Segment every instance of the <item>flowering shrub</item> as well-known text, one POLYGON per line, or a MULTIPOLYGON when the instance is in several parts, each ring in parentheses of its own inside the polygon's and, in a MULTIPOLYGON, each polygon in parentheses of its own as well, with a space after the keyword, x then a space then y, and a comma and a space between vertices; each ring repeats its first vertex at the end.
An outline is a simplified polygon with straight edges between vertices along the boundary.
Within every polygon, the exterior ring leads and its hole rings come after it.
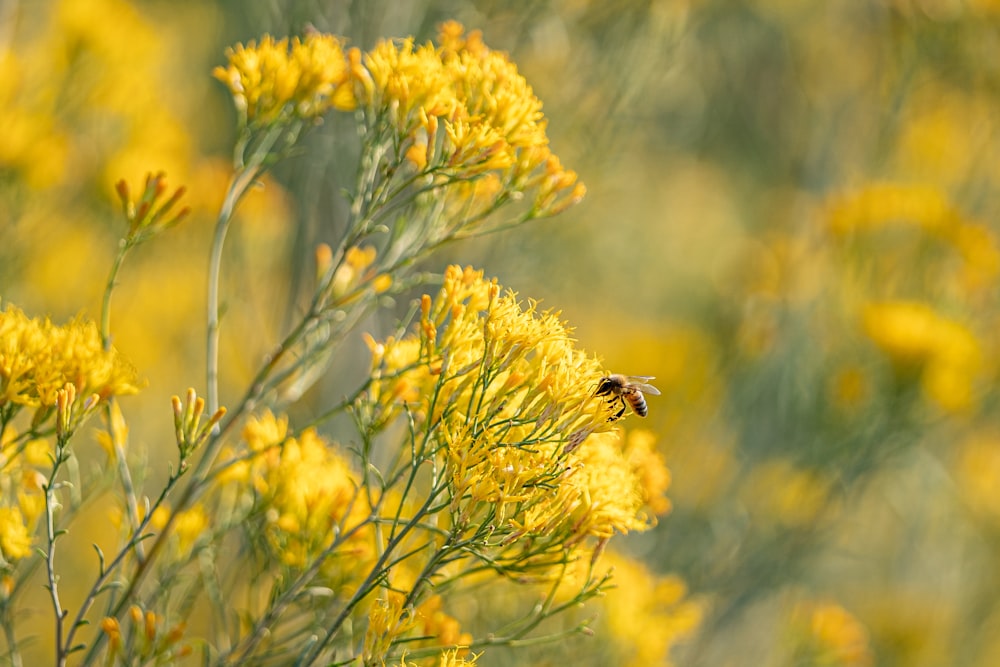
MULTIPOLYGON (((183 187, 169 194, 164 174, 150 175, 137 198, 124 180, 116 188, 126 225, 109 271, 98 324, 82 318, 63 326, 28 316, 10 303, 0 313, 0 574, 5 582, 0 606, 9 657, 20 664, 19 598, 36 570, 45 570, 57 664, 162 664, 191 655, 211 664, 472 664, 487 648, 560 637, 537 628, 605 591, 610 577, 600 558, 613 536, 648 529, 665 510, 669 476, 647 433, 625 438, 615 407, 593 390, 607 369, 576 346, 562 320, 469 268, 447 267, 437 296, 423 295, 405 332, 379 341, 366 334, 372 360, 368 376, 339 404, 324 407, 312 424, 295 425, 288 412, 382 298, 413 288, 413 264, 443 244, 557 214, 581 199, 585 189, 549 149, 540 102, 505 54, 487 48, 479 34, 450 21, 442 26, 437 44, 415 45, 412 39, 381 42, 365 54, 317 31, 292 40, 266 37, 233 47, 215 75, 231 92, 239 120, 232 172, 208 253, 206 399, 192 389, 172 400, 176 456, 161 487, 138 475, 126 455, 128 412, 118 399, 141 390, 139 374, 113 346, 112 301, 123 265, 135 248, 157 240, 190 212, 183 187), (296 145, 325 114, 352 112, 362 141, 355 188, 350 194, 350 222, 336 246, 318 246, 316 280, 308 306, 229 409, 220 406, 223 248, 238 205, 276 163, 292 158, 296 145), (68 596, 61 574, 64 534, 98 492, 119 498, 118 539, 110 551, 97 546, 85 592, 68 596), (504 626, 467 629, 457 607, 466 592, 485 585, 528 589, 542 600, 504 626), (81 425, 95 415, 103 422, 97 437, 111 464, 108 474, 86 467, 81 425), (340 443, 321 434, 323 423, 342 414, 354 421, 356 440, 340 443)), ((690 621, 664 633, 667 639, 691 630, 690 621)))

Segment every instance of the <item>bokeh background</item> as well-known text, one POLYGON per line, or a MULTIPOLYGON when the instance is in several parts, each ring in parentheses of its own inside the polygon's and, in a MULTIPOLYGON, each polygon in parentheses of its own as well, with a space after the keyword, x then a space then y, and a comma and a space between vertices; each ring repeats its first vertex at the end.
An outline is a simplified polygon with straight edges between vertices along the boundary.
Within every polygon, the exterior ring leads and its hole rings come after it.
MULTIPOLYGON (((483 31, 487 45, 509 52, 545 104, 553 150, 589 186, 586 200, 563 215, 501 235, 450 247, 422 267, 436 273, 449 263, 473 264, 568 319, 581 346, 600 355, 612 371, 657 377, 647 422, 673 474, 673 511, 647 533, 618 541, 645 569, 623 563, 617 601, 594 627, 635 644, 620 664, 667 664, 658 643, 677 599, 696 602, 702 622, 668 657, 677 665, 1000 665, 1000 420, 997 385, 1000 266, 1000 3, 990 0, 662 1, 243 1, 7 0, 0 4, 0 298, 56 320, 99 313, 101 291, 122 230, 112 183, 123 177, 137 189, 146 172, 164 170, 171 184, 188 187, 189 220, 129 258, 113 306, 115 342, 149 381, 143 394, 122 401, 131 421, 131 445, 154 481, 173 452, 169 396, 204 386, 204 310, 208 244, 228 174, 234 125, 230 99, 210 74, 228 45, 264 34, 301 34, 308 24, 365 48, 384 36, 429 39, 446 18, 483 31), (614 622, 635 613, 650 622, 614 622)), ((331 119, 242 206, 232 229, 224 272, 223 399, 233 397, 293 316, 312 281, 315 243, 338 238, 357 148, 346 121, 331 119)), ((305 416, 342 396, 369 363, 359 336, 297 409, 305 416)), ((554 652, 486 654, 482 664, 561 664, 608 641, 577 637, 554 652)), ((402 300, 365 325, 377 337, 386 335, 409 304, 402 300)), ((88 533, 79 543, 80 577, 93 567, 88 533)))

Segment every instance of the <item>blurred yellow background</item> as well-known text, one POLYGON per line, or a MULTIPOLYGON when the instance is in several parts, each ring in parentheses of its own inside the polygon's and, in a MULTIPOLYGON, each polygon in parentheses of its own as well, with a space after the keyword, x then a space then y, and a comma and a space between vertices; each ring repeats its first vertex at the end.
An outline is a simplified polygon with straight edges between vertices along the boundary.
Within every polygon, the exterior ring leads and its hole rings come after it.
MULTIPOLYGON (((204 386, 204 314, 208 243, 228 174, 233 128, 230 99, 210 74, 227 45, 264 34, 301 34, 308 24, 368 49, 381 37, 431 38, 439 21, 456 19, 508 53, 543 101, 553 150, 588 186, 586 201, 557 218, 447 249, 422 267, 436 273, 449 263, 473 264, 544 306, 562 311, 583 348, 599 354, 614 372, 657 377, 647 421, 671 470, 673 510, 652 532, 618 542, 646 565, 622 563, 621 606, 648 604, 635 596, 648 580, 670 605, 682 580, 706 611, 700 629, 671 653, 678 665, 1000 665, 1000 419, 996 414, 1000 191, 1000 4, 989 0, 682 1, 410 2, 127 2, 123 0, 54 0, 0 4, 0 299, 59 322, 82 312, 94 317, 122 228, 113 183, 123 177, 137 189, 146 172, 164 170, 171 186, 186 185, 192 214, 181 226, 136 252, 123 272, 112 315, 116 343, 149 382, 144 393, 121 401, 131 416, 131 442, 155 478, 157 455, 174 456, 169 396, 204 386)), ((223 401, 237 392, 284 329, 312 282, 314 246, 341 231, 356 149, 333 118, 239 208, 224 267, 223 401)), ((369 363, 360 337, 298 408, 306 415, 340 399, 369 363)), ((617 623, 612 616, 596 627, 635 642, 634 665, 659 661, 657 628, 617 623)), ((409 305, 401 300, 365 325, 377 337, 386 336, 409 305)), ((576 639, 558 652, 530 654, 537 665, 588 652, 598 640, 576 639)), ((524 655, 485 655, 483 664, 526 664, 524 655)), ((78 538, 82 572, 88 565, 90 535, 78 538)))

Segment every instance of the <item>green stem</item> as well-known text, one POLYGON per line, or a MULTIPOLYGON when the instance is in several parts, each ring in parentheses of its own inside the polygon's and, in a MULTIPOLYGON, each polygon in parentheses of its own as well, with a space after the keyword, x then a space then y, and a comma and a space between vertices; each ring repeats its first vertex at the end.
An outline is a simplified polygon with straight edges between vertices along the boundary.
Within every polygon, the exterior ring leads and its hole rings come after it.
POLYGON ((65 667, 69 651, 63 644, 64 623, 67 612, 62 606, 58 591, 58 576, 55 569, 55 544, 59 535, 55 525, 55 507, 57 503, 55 496, 56 477, 62 464, 66 460, 65 443, 61 436, 57 443, 52 469, 44 488, 45 494, 46 546, 45 558, 47 579, 47 584, 55 618, 56 664, 60 667, 65 667))
POLYGON ((0 618, 2 618, 2 624, 7 647, 7 654, 5 657, 10 660, 11 667, 23 667, 23 662, 19 651, 17 647, 16 637, 14 631, 14 618, 11 612, 11 600, 9 599, 4 603, 0 618))
POLYGON ((234 173, 218 216, 211 250, 208 280, 207 343, 207 394, 208 414, 212 414, 219 408, 218 375, 219 324, 219 282, 223 249, 235 206, 259 173, 259 168, 251 166, 234 173))
POLYGON ((103 295, 101 315, 101 329, 102 343, 105 350, 111 350, 110 318, 112 296, 117 283, 117 276, 129 251, 135 246, 127 239, 121 239, 119 243, 119 249, 115 257, 103 295))
MULTIPOLYGON (((126 500, 130 526, 134 532, 138 524, 138 505, 130 470, 127 463, 123 444, 118 440, 112 421, 114 397, 110 397, 105 406, 105 415, 108 425, 108 431, 112 440, 119 477, 121 481, 126 500)), ((128 238, 120 240, 119 249, 112 266, 106 285, 102 302, 101 319, 101 333, 103 346, 106 351, 111 349, 112 340, 110 324, 112 295, 117 284, 117 278, 126 257, 134 245, 128 238)), ((141 561, 143 557, 141 545, 137 545, 137 554, 141 561)))

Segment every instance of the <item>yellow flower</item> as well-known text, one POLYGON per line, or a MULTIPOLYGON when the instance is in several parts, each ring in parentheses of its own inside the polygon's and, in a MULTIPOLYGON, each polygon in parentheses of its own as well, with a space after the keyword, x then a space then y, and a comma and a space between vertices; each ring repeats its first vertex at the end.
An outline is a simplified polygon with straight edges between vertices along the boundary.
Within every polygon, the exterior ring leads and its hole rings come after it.
POLYGON ((381 41, 369 52, 364 55, 364 69, 356 69, 352 75, 360 81, 364 96, 361 101, 369 108, 387 113, 395 128, 404 136, 415 132, 421 124, 421 119, 435 116, 448 117, 458 103, 452 85, 452 73, 446 70, 435 48, 429 44, 415 48, 412 38, 397 42, 381 41))
MULTIPOLYGON (((287 435, 287 417, 278 418, 266 411, 261 417, 250 420, 242 433, 249 450, 260 454, 248 461, 248 474, 256 494, 260 513, 266 520, 264 528, 272 554, 283 564, 294 567, 305 567, 331 545, 336 534, 356 529, 367 520, 370 510, 364 498, 357 493, 361 482, 344 457, 311 428, 294 437, 287 435)), ((371 554, 369 534, 359 530, 336 553, 340 558, 330 560, 323 573, 333 580, 343 580, 362 568, 371 554)))
POLYGON ((981 433, 968 438, 961 446, 957 454, 956 472, 959 482, 957 488, 965 501, 976 514, 1000 524, 1000 437, 995 433, 981 433))
POLYGON ((32 552, 32 539, 20 510, 15 507, 0 507, 0 557, 6 561, 15 561, 29 556, 32 552))
POLYGON ((395 640, 409 630, 414 624, 412 617, 408 616, 403 608, 405 597, 398 592, 390 591, 385 596, 375 599, 372 603, 368 616, 368 622, 364 638, 363 651, 366 662, 384 657, 387 652, 392 646, 395 640))
MULTIPOLYGON (((438 184, 452 186, 490 174, 519 195, 533 190, 531 217, 553 215, 583 198, 585 190, 574 172, 563 168, 557 157, 550 152, 541 102, 506 54, 488 49, 477 30, 465 37, 462 25, 452 21, 441 25, 438 39, 440 46, 415 46, 412 39, 381 42, 365 56, 353 51, 349 58, 359 100, 373 118, 384 118, 404 142, 403 157, 420 171, 436 176, 438 184)), ((467 198, 459 196, 456 205, 460 210, 467 198)), ((465 211, 471 220, 477 218, 474 212, 465 211)))
POLYGON ((910 224, 929 232, 941 232, 955 223, 961 217, 945 196, 937 188, 926 186, 889 183, 874 183, 853 193, 846 193, 833 199, 829 206, 828 217, 830 227, 834 233, 841 235, 859 231, 864 231, 892 224, 910 224))
POLYGON ((830 484, 816 472, 795 466, 786 460, 779 459, 759 465, 752 470, 741 490, 741 499, 753 515, 766 521, 772 521, 791 527, 800 527, 812 524, 821 514, 828 505, 830 496, 830 484))
POLYGON ((841 667, 864 667, 873 663, 867 630, 857 619, 840 605, 830 602, 815 602, 798 605, 793 614, 793 621, 801 638, 799 650, 812 658, 808 664, 835 665, 841 667))
POLYGON ((19 309, 9 304, 0 314, 0 406, 10 403, 26 406, 47 408, 55 405, 57 392, 67 384, 75 385, 81 403, 95 393, 103 400, 110 396, 137 393, 138 387, 135 370, 115 349, 105 350, 96 323, 78 319, 64 326, 53 325, 49 320, 30 319, 19 309))
POLYGON ((173 527, 173 531, 177 538, 177 550, 182 557, 188 554, 205 532, 209 524, 205 509, 199 503, 190 508, 177 513, 173 527))
POLYGON ((350 92, 348 63, 340 41, 334 36, 314 33, 308 35, 302 40, 298 38, 276 40, 268 34, 261 38, 259 45, 253 39, 245 46, 240 43, 226 51, 229 63, 227 67, 217 67, 213 72, 214 76, 228 86, 238 109, 244 113, 247 121, 266 125, 278 119, 286 112, 305 119, 318 117, 334 106, 343 109, 353 108, 353 98, 350 92))
POLYGON ((956 412, 969 408, 974 402, 974 385, 981 372, 982 353, 980 344, 972 332, 958 322, 938 314, 927 304, 915 302, 891 301, 870 304, 865 308, 863 325, 866 333, 887 355, 902 372, 914 371, 920 374, 923 390, 927 396, 945 410, 956 412))
POLYGON ((644 429, 635 429, 628 432, 625 451, 626 459, 640 483, 643 501, 655 515, 664 515, 670 511, 671 503, 665 494, 670 485, 671 476, 663 458, 655 448, 655 436, 651 431, 644 429))
POLYGON ((605 612, 600 616, 606 625, 614 658, 609 664, 640 667, 647 665, 671 665, 669 655, 672 647, 693 634, 700 624, 704 613, 702 604, 688 598, 686 585, 677 576, 655 574, 640 562, 621 554, 609 551, 606 562, 613 567, 612 586, 600 600, 605 612))
POLYGON ((449 480, 453 514, 459 527, 487 514, 510 543, 527 534, 548 544, 572 547, 588 537, 605 539, 617 532, 646 529, 648 522, 641 512, 644 499, 643 484, 624 452, 620 432, 610 425, 611 406, 593 394, 598 380, 605 374, 597 360, 576 349, 567 329, 553 312, 540 312, 533 301, 521 302, 514 292, 502 293, 495 281, 484 280, 482 272, 453 266, 446 269, 443 287, 435 299, 423 297, 418 332, 400 340, 370 341, 374 359, 371 422, 388 423, 406 402, 412 415, 432 437, 449 480))
POLYGON ((462 632, 459 621, 445 612, 443 606, 443 598, 439 595, 433 595, 416 608, 415 614, 419 622, 422 637, 434 638, 436 644, 443 646, 469 646, 473 640, 472 635, 467 632, 462 632))

